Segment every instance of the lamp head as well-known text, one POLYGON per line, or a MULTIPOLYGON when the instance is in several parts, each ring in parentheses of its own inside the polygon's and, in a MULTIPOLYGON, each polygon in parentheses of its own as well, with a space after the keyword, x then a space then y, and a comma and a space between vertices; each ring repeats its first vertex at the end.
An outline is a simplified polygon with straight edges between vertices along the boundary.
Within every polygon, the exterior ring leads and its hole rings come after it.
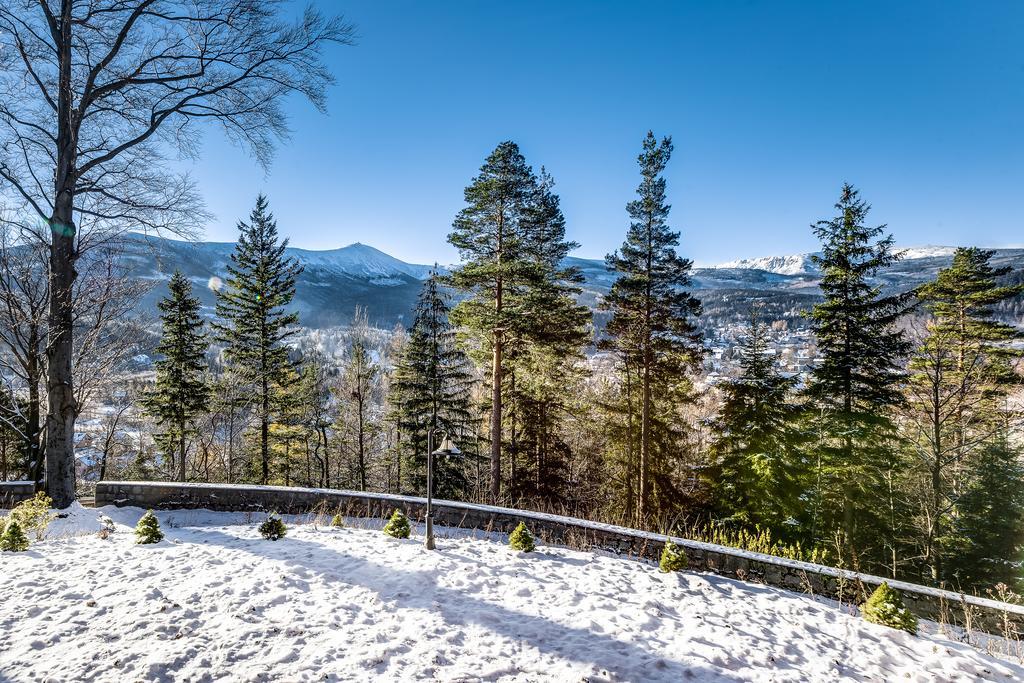
POLYGON ((433 455, 458 455, 462 453, 446 433, 439 447, 434 451, 433 455))

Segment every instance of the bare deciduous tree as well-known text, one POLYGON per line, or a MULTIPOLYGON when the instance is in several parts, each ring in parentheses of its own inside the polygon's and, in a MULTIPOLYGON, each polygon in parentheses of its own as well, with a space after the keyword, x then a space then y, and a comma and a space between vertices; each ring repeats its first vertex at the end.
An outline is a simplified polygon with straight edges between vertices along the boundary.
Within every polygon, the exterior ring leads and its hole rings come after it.
POLYGON ((73 373, 74 287, 78 257, 76 218, 89 217, 113 230, 169 230, 186 235, 201 226, 198 194, 187 176, 168 172, 166 158, 172 150, 185 157, 198 157, 202 121, 217 123, 232 140, 248 148, 263 165, 269 163, 274 141, 288 134, 282 103, 286 96, 298 93, 322 110, 331 77, 320 56, 326 43, 351 43, 354 29, 340 18, 328 18, 310 7, 293 23, 282 18, 286 10, 283 0, 8 0, 0 5, 0 192, 49 224, 49 295, 47 357, 46 477, 48 491, 59 508, 74 500, 75 480, 73 449, 74 423, 77 410, 73 373))

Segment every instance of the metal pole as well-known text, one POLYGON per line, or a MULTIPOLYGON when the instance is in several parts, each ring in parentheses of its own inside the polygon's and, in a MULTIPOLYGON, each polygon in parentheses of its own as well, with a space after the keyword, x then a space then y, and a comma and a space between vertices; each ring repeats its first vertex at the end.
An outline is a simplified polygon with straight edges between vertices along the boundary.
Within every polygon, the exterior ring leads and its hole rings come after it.
POLYGON ((433 439, 434 435, 434 429, 428 429, 427 486, 426 532, 425 547, 429 550, 435 550, 432 519, 433 513, 432 506, 434 451, 433 439))

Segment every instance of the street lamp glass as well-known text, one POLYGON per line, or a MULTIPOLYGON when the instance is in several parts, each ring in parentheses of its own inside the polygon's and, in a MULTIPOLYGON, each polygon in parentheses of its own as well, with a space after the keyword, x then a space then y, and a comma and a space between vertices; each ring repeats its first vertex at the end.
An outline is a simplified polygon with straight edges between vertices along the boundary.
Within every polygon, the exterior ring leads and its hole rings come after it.
POLYGON ((434 455, 458 455, 462 453, 455 445, 453 441, 446 435, 443 439, 438 449, 434 451, 434 455))

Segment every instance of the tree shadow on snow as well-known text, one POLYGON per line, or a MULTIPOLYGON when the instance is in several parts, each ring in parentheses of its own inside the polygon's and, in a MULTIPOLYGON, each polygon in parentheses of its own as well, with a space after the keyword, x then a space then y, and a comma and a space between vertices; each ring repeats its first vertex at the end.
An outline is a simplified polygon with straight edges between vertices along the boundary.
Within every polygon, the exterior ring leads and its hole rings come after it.
MULTIPOLYGON (((478 599, 468 592, 439 586, 435 578, 454 560, 472 559, 456 552, 447 557, 444 549, 437 551, 438 568, 430 571, 409 570, 398 573, 393 568, 341 553, 324 545, 289 536, 275 543, 238 537, 214 528, 192 526, 188 531, 215 545, 246 551, 261 557, 285 562, 303 571, 316 573, 330 582, 362 587, 375 592, 383 603, 395 609, 418 609, 440 614, 448 626, 474 624, 516 642, 523 642, 545 654, 594 667, 599 680, 606 677, 610 680, 690 680, 714 683, 733 683, 744 679, 724 671, 711 662, 690 664, 660 656, 635 643, 627 642, 591 630, 564 625, 550 619, 516 611, 514 607, 478 599), (252 545, 259 544, 258 552, 252 545)), ((526 604, 531 598, 526 595, 512 598, 526 604)), ((496 662, 490 664, 512 665, 514 661, 496 662)))

